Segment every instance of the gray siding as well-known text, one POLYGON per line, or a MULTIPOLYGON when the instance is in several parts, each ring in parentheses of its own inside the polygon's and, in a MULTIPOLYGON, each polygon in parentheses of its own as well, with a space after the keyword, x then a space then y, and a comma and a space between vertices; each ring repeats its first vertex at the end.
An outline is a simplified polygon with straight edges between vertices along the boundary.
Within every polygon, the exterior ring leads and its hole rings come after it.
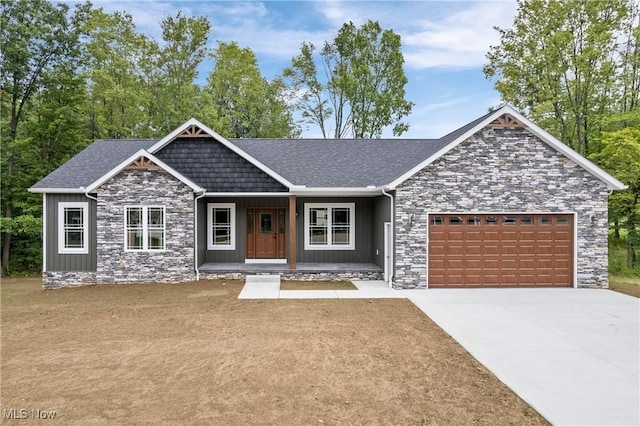
POLYGON ((82 194, 46 194, 46 222, 47 226, 46 233, 46 271, 96 271, 97 264, 96 251, 96 202, 88 198, 82 194), (58 204, 61 202, 88 202, 89 208, 89 214, 88 218, 89 224, 89 254, 58 254, 58 204))
POLYGON ((372 212, 373 216, 373 225, 372 234, 373 238, 372 251, 372 261, 378 266, 384 269, 384 223, 390 221, 390 198, 385 195, 374 198, 372 202, 373 206, 372 212))
POLYGON ((297 262, 307 262, 338 263, 343 262, 366 263, 372 262, 373 227, 372 198, 317 197, 312 198, 297 198, 297 210, 298 216, 296 232, 297 262), (355 227, 355 250, 304 250, 304 203, 347 203, 355 202, 355 214, 356 218, 355 227))
MULTIPOLYGON (((322 197, 304 198, 298 197, 296 207, 297 213, 296 236, 296 262, 323 262, 334 263, 343 262, 366 263, 373 262, 373 254, 376 250, 373 246, 374 236, 383 241, 383 222, 388 221, 389 213, 388 201, 383 200, 375 201, 371 198, 360 198, 322 197), (304 203, 343 203, 355 202, 355 214, 356 218, 355 229, 355 250, 304 250, 304 203), (379 213, 374 225, 374 203, 380 204, 379 213)), ((206 197, 199 200, 198 221, 198 249, 200 265, 206 262, 245 262, 245 246, 246 208, 251 207, 286 207, 286 217, 287 229, 289 220, 288 205, 288 197, 237 198, 231 197, 212 198, 206 197), (206 207, 207 203, 236 203, 236 250, 206 250, 207 226, 207 214, 206 207)), ((383 262, 382 242, 379 246, 379 259, 383 262)), ((289 254, 289 241, 287 237, 287 258, 289 254)))
MULTIPOLYGON (((198 218, 199 264, 207 262, 244 262, 245 258, 246 250, 245 246, 246 240, 245 230, 246 226, 246 209, 252 207, 283 207, 288 209, 288 197, 267 197, 253 198, 249 197, 245 198, 241 197, 236 198, 230 197, 213 198, 205 197, 198 201, 199 205, 198 218), (236 207, 236 250, 207 250, 207 210, 206 208, 208 203, 235 203, 236 207)), ((285 219, 288 227, 288 213, 285 219)))

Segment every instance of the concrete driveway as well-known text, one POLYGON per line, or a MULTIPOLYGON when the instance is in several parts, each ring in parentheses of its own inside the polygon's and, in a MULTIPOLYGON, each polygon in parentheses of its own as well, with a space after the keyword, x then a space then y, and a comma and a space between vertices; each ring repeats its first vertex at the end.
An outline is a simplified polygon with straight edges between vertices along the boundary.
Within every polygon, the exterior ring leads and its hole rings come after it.
POLYGON ((407 297, 513 390, 553 424, 564 425, 640 425, 640 299, 607 290, 591 289, 430 289, 422 292, 411 292, 407 297))

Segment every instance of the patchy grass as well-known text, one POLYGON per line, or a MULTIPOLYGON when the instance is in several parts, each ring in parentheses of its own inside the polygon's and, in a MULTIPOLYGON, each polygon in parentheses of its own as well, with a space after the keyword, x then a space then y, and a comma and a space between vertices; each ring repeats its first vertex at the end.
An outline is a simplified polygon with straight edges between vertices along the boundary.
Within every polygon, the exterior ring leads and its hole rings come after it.
POLYGON ((280 285, 280 290, 358 290, 352 282, 346 281, 325 282, 319 281, 311 282, 307 281, 283 280, 280 285))
MULTIPOLYGON (((547 424, 541 417, 407 300, 237 300, 242 281, 203 281, 182 284, 108 285, 42 291, 39 280, 3 280, 0 286, 2 295, 1 376, 0 411, 18 409, 55 411, 57 424, 94 424, 463 424, 508 425, 547 424)), ((42 423, 31 417, 19 424, 42 423)))
POLYGON ((610 289, 619 292, 636 297, 640 298, 640 277, 622 277, 613 275, 609 275, 609 285, 610 289))
POLYGON ((612 235, 609 235, 609 255, 608 259, 609 263, 609 274, 621 277, 636 277, 640 278, 640 267, 630 268, 627 264, 627 241, 624 235, 620 240, 616 240, 612 235))

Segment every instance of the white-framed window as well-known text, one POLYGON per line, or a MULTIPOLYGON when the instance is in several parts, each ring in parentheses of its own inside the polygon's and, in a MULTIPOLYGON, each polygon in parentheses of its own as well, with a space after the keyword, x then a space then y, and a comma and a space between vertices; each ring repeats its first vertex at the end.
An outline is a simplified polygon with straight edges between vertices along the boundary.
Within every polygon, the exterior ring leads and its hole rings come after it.
POLYGON ((207 223, 207 246, 209 250, 235 250, 236 244, 236 209, 234 203, 207 203, 208 214, 207 223))
POLYGON ((355 203, 334 203, 330 204, 316 203, 305 203, 304 221, 305 231, 304 241, 306 250, 355 250, 355 203))
POLYGON ((89 232, 88 225, 88 202, 60 202, 58 205, 58 252, 61 254, 88 254, 88 236, 89 232))
POLYGON ((165 251, 165 206, 125 206, 125 251, 165 251))

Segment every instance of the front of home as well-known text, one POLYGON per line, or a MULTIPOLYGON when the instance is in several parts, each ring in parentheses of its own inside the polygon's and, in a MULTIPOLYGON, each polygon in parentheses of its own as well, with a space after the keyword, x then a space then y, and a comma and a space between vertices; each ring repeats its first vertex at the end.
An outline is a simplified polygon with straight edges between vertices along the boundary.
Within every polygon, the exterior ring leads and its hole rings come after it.
POLYGON ((507 105, 439 139, 335 140, 226 139, 193 118, 161 140, 98 140, 29 190, 43 194, 43 280, 45 288, 98 283, 179 282, 208 278, 239 278, 249 273, 279 274, 286 279, 328 280, 337 279, 384 279, 397 288, 508 286, 607 286, 607 197, 611 190, 624 189, 624 185, 555 139, 507 105))

